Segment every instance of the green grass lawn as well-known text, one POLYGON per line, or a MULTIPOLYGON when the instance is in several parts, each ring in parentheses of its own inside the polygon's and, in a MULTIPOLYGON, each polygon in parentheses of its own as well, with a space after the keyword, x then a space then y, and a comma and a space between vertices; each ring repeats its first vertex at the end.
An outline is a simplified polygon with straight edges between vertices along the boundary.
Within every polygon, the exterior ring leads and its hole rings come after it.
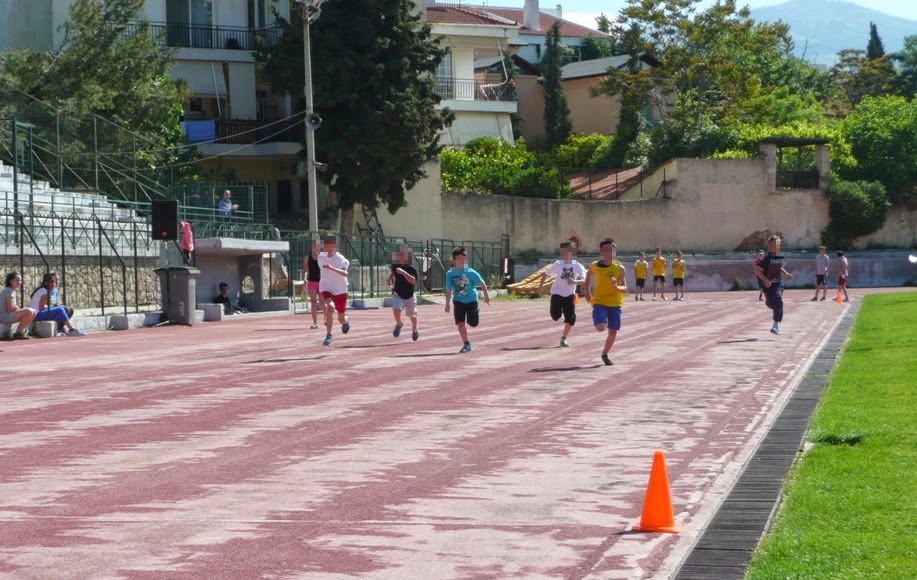
POLYGON ((771 530, 751 564, 747 577, 752 580, 775 579, 845 579, 878 578, 891 580, 917 578, 917 292, 866 296, 849 340, 814 417, 807 438, 815 445, 790 472, 785 501, 771 530))

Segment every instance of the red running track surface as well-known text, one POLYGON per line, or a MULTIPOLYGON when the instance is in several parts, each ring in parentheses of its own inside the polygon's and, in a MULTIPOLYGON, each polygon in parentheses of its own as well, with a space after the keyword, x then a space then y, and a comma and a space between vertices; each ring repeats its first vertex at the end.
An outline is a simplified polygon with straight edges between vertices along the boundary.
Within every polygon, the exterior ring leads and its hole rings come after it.
POLYGON ((309 316, 252 319, 188 327, 168 327, 1 345, 5 379, 0 388, 0 578, 375 578, 631 578, 671 573, 714 510, 846 305, 808 302, 809 292, 787 292, 787 315, 779 338, 769 334, 769 311, 747 292, 697 295, 690 302, 627 302, 611 369, 598 360, 603 337, 589 327, 589 306, 581 304, 569 349, 558 348, 560 325, 549 320, 546 301, 482 304, 482 325, 470 331, 475 351, 460 356, 457 332, 440 305, 421 307, 421 341, 412 344, 409 329, 394 340, 389 310, 351 312, 353 329, 322 348, 323 330, 308 330, 309 316), (653 451, 665 449, 676 517, 686 527, 678 536, 628 533, 640 514, 653 451))

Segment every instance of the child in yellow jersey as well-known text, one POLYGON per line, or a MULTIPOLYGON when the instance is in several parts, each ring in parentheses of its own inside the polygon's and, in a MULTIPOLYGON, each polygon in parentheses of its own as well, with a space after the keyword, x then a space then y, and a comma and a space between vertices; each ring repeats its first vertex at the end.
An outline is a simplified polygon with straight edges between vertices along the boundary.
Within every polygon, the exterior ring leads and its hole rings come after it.
POLYGON ((686 262, 683 258, 683 253, 678 251, 672 265, 673 281, 673 286, 675 294, 674 300, 679 301, 684 301, 684 283, 686 262))
POLYGON ((624 268, 616 259, 616 246, 612 238, 606 238, 600 242, 600 252, 602 260, 591 263, 584 284, 587 299, 593 306, 593 322, 597 331, 601 333, 607 330, 607 334, 601 359, 605 365, 609 366, 613 365, 609 353, 615 341, 617 332, 621 327, 624 296, 627 291, 624 268), (595 284, 593 291, 592 284, 593 280, 595 284))
POLYGON ((653 294, 652 300, 655 301, 656 297, 657 286, 661 285, 661 296, 663 300, 667 300, 665 293, 665 272, 667 261, 662 255, 662 249, 657 247, 655 250, 655 257, 653 260, 653 273, 654 277, 653 294))
POLYGON ((645 283, 647 276, 649 263, 645 260, 646 256, 645 252, 639 252, 639 258, 635 263, 636 290, 635 291, 635 301, 644 301, 643 295, 645 283))

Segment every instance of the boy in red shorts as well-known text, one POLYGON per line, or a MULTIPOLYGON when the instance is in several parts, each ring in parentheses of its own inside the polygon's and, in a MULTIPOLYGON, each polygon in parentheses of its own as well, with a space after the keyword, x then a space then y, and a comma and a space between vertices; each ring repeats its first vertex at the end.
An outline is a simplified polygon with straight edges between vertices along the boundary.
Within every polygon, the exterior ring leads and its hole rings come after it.
POLYGON ((318 263, 322 273, 319 288, 321 294, 327 335, 323 343, 324 346, 330 346, 333 341, 332 331, 334 319, 333 311, 338 312, 338 319, 341 325, 341 330, 345 335, 350 329, 349 318, 346 314, 349 261, 337 251, 337 237, 328 235, 324 240, 324 254, 319 254, 318 263))

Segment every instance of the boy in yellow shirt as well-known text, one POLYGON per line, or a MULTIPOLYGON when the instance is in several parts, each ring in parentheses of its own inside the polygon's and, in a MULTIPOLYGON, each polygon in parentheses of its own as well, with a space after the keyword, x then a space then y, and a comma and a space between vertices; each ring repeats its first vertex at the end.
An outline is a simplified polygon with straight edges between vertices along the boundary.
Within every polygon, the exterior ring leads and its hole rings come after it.
POLYGON ((600 243, 600 252, 602 259, 590 265, 584 284, 586 295, 586 300, 592 304, 593 308, 592 317, 597 332, 604 332, 608 330, 601 359, 606 366, 614 365, 609 357, 609 353, 615 341, 617 332, 621 327, 623 301, 627 291, 624 268, 616 259, 616 246, 612 238, 605 238, 600 243), (592 285, 594 280, 595 286, 593 292, 592 285))
POLYGON ((649 264, 646 260, 646 256, 645 252, 639 252, 639 258, 635 263, 636 290, 635 291, 635 301, 644 301, 643 295, 645 283, 647 276, 648 268, 649 264))
POLYGON ((653 260, 653 273, 654 277, 653 294, 652 300, 655 301, 656 297, 657 285, 661 285, 661 296, 663 300, 667 300, 665 293, 665 271, 667 264, 667 260, 663 257, 661 248, 657 247, 655 251, 656 254, 653 260))
POLYGON ((684 284, 686 263, 683 258, 683 254, 681 251, 677 251, 675 261, 674 259, 672 267, 673 279, 673 286, 675 294, 675 301, 684 301, 684 284))

